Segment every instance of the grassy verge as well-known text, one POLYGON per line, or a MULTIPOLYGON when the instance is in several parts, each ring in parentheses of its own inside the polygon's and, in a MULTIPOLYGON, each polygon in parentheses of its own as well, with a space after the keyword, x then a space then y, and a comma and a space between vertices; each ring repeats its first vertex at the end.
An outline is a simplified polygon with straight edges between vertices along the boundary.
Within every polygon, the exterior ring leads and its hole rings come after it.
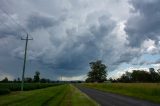
POLYGON ((64 99, 64 100, 61 104, 61 106, 67 106, 65 105, 70 106, 98 106, 98 104, 93 100, 79 90, 75 87, 72 85, 70 85, 68 91, 65 96, 64 99))
POLYGON ((82 93, 77 89, 71 85, 65 84, 67 85, 62 85, 51 87, 46 88, 37 90, 27 91, 22 92, 18 91, 19 92, 13 92, 9 94, 5 95, 1 95, 0 98, 0 106, 96 106, 96 103, 90 99, 84 94, 82 93))
POLYGON ((112 83, 108 84, 104 83, 98 84, 94 83, 94 84, 89 83, 87 84, 82 84, 83 86, 96 89, 101 90, 107 92, 115 93, 124 95, 129 96, 130 96, 141 99, 148 100, 153 102, 160 103, 160 83, 112 83))

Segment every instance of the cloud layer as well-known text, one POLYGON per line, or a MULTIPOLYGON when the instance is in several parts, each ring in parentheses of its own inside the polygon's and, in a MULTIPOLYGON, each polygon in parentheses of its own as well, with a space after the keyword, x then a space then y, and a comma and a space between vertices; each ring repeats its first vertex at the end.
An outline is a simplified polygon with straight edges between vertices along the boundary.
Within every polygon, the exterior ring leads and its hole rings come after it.
POLYGON ((35 70, 40 70, 43 75, 56 80, 58 76, 63 75, 67 77, 76 76, 81 76, 87 73, 89 69, 89 62, 99 59, 103 60, 104 63, 108 65, 109 71, 117 70, 118 66, 124 63, 132 64, 135 59, 140 57, 144 54, 149 54, 153 55, 158 54, 160 50, 159 43, 160 37, 158 36, 160 32, 159 27, 159 13, 160 9, 158 5, 160 1, 156 0, 147 1, 143 0, 142 1, 112 0, 104 0, 100 1, 92 0, 85 0, 80 1, 70 0, 61 1, 57 0, 48 0, 44 2, 43 0, 36 1, 30 0, 27 1, 23 0, 19 1, 3 0, 1 2, 0 27, 0 46, 1 48, 0 53, 1 61, 0 70, 8 70, 4 73, 9 73, 16 77, 21 74, 21 68, 24 51, 24 41, 19 40, 21 37, 25 37, 25 31, 27 31, 34 40, 29 42, 28 57, 28 64, 27 75, 33 74, 35 70), (20 22, 20 26, 16 24, 20 22), (4 11, 7 11, 7 15, 4 11), (124 10, 120 12, 119 10, 124 10))

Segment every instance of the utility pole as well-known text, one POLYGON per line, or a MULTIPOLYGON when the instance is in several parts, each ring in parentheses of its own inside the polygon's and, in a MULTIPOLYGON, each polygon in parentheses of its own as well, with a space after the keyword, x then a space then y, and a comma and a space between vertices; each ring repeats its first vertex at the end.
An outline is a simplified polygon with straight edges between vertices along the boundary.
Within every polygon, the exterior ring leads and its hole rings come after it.
POLYGON ((22 77, 21 90, 22 91, 23 91, 24 85, 24 78, 25 70, 26 62, 27 48, 28 44, 28 40, 33 40, 33 38, 29 39, 28 37, 28 33, 27 36, 25 39, 23 38, 20 39, 23 40, 27 41, 26 42, 25 47, 24 60, 23 68, 22 77))

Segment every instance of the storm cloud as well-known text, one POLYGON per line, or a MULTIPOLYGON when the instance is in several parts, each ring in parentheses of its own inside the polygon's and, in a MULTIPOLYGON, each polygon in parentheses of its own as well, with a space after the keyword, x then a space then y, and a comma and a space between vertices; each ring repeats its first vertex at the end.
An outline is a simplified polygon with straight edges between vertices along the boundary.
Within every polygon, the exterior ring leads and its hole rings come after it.
POLYGON ((21 73, 21 67, 23 62, 24 48, 25 41, 20 41, 21 37, 26 37, 26 30, 30 37, 33 37, 34 41, 29 41, 27 60, 27 68, 26 75, 31 76, 37 69, 41 72, 43 76, 53 79, 58 79, 58 76, 62 75, 66 77, 87 75, 86 74, 89 70, 89 62, 94 61, 98 59, 103 61, 108 67, 109 72, 117 69, 123 63, 131 64, 134 59, 142 56, 144 53, 153 55, 159 53, 159 39, 158 35, 160 31, 159 28, 159 11, 158 0, 148 1, 138 1, 119 0, 121 1, 113 0, 104 0, 100 1, 94 0, 77 1, 73 0, 67 0, 63 1, 55 0, 48 0, 44 2, 43 0, 36 1, 30 0, 13 1, 9 0, 2 0, 0 4, 2 3, 1 9, 8 12, 9 16, 1 10, 0 27, 0 64, 1 62, 0 69, 4 75, 12 75, 12 77, 19 77, 21 73), (154 16, 149 14, 154 13, 154 16), (21 25, 17 25, 18 22, 21 25), (120 12, 119 10, 124 10, 120 12))
POLYGON ((131 46, 136 47, 140 46, 144 41, 150 39, 156 41, 157 44, 160 39, 159 37, 160 31, 160 12, 160 5, 159 7, 160 1, 158 0, 142 0, 140 1, 136 0, 132 0, 129 2, 133 7, 133 9, 131 10, 133 14, 132 14, 133 16, 132 17, 128 19, 125 30, 128 35, 128 39, 130 43, 131 46))

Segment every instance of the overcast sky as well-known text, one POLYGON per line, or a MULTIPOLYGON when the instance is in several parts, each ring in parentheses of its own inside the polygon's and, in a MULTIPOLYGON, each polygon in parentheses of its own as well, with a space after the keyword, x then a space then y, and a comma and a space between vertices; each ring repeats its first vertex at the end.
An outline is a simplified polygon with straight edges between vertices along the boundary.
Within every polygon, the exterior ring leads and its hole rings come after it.
POLYGON ((114 78, 119 76, 127 70, 138 69, 146 69, 150 67, 160 68, 160 0, 44 0, 0 0, 0 79, 2 79, 6 76, 10 79, 21 77, 22 71, 25 42, 20 39, 26 37, 26 32, 28 32, 30 38, 35 39, 29 42, 27 60, 26 77, 33 77, 36 70, 40 71, 42 77, 49 78, 57 81, 62 74, 64 80, 75 80, 77 79, 84 80, 89 69, 89 62, 97 60, 101 60, 109 67, 107 68, 109 76, 114 78))

